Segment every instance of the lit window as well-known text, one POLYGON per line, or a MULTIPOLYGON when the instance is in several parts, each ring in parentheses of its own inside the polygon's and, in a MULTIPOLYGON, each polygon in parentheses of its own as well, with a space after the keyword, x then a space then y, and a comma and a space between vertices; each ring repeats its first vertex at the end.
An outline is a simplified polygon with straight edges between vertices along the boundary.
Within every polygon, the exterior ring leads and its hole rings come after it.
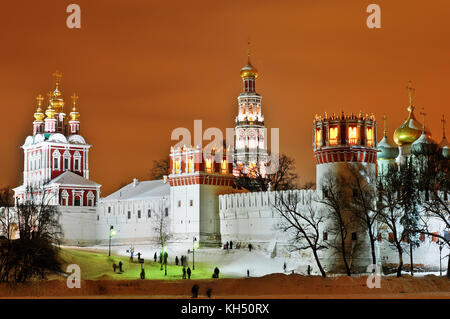
POLYGON ((228 172, 228 168, 227 161, 224 159, 221 164, 221 168, 222 174, 226 174, 228 172))
POLYGON ((205 165, 206 167, 206 172, 208 173, 212 173, 212 161, 209 157, 208 159, 207 157, 205 165))
POLYGON ((329 144, 332 145, 337 145, 338 143, 337 139, 338 133, 338 128, 336 127, 331 127, 329 131, 329 144))
POLYGON ((349 143, 352 144, 356 145, 358 143, 357 128, 354 126, 350 126, 348 129, 348 131, 349 143))
POLYGON ((187 172, 190 173, 194 172, 194 162, 192 158, 190 158, 189 160, 188 158, 187 172))
POLYGON ((321 131, 320 129, 317 129, 315 133, 315 139, 316 147, 321 147, 322 138, 321 131))
POLYGON ((176 160, 175 163, 175 173, 181 173, 181 162, 180 160, 176 160))
POLYGON ((374 142, 373 135, 373 129, 371 128, 367 128, 367 144, 370 148, 371 147, 374 145, 373 140, 374 142))

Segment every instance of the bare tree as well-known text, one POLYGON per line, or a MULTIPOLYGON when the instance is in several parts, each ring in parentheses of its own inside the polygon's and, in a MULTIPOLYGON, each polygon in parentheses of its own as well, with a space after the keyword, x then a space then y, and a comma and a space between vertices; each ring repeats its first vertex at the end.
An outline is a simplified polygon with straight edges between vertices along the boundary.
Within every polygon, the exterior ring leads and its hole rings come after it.
POLYGON ((295 166, 295 160, 285 154, 281 154, 278 159, 278 164, 276 172, 272 174, 262 174, 258 166, 248 168, 246 172, 240 171, 239 176, 235 178, 235 183, 238 188, 242 188, 251 191, 265 191, 269 190, 274 191, 285 190, 289 190, 298 188, 298 177, 295 166))
MULTIPOLYGON (((449 160, 441 159, 438 153, 433 156, 428 158, 426 162, 422 162, 419 168, 419 176, 420 184, 424 193, 424 199, 422 207, 423 213, 421 216, 420 233, 437 238, 450 250, 450 207, 448 203, 450 189, 449 160), (441 231, 436 232, 435 226, 439 222, 442 226, 441 231), (443 229, 447 229, 447 237, 444 233, 443 229)), ((448 255, 447 276, 450 279, 450 255, 448 255)))
POLYGON ((164 207, 164 201, 159 202, 159 207, 152 211, 152 214, 154 214, 153 225, 153 230, 156 235, 155 240, 156 243, 161 246, 161 271, 163 267, 164 252, 164 248, 167 241, 170 237, 169 226, 168 207, 164 207))
POLYGON ((351 276, 351 270, 353 258, 357 253, 359 246, 356 241, 352 241, 351 246, 346 243, 350 231, 354 223, 352 214, 351 214, 349 205, 350 199, 348 185, 348 181, 341 175, 336 176, 330 173, 324 175, 321 183, 323 198, 318 200, 319 203, 323 204, 327 212, 327 217, 330 226, 329 231, 333 238, 328 244, 342 259, 345 267, 345 271, 348 276, 351 276))
POLYGON ((163 179, 164 176, 170 174, 170 158, 171 157, 167 156, 165 158, 158 160, 153 160, 153 165, 150 171, 149 176, 150 180, 154 180, 163 179))
POLYGON ((376 182, 374 174, 366 167, 360 164, 355 165, 348 165, 349 177, 349 187, 352 188, 353 197, 350 205, 353 215, 353 219, 360 228, 367 232, 371 249, 372 264, 376 264, 376 254, 375 243, 377 239, 376 236, 376 228, 378 216, 378 211, 376 207, 376 182))
POLYGON ((401 222, 403 215, 401 208, 402 204, 401 194, 400 190, 402 182, 400 174, 396 168, 391 168, 387 174, 378 182, 378 199, 377 208, 379 212, 380 221, 385 225, 390 232, 388 240, 390 246, 397 251, 399 261, 397 269, 397 277, 400 277, 403 266, 403 254, 404 250, 403 245, 403 241, 405 237, 405 229, 401 226, 401 222))
POLYGON ((19 233, 19 238, 9 237, 7 248, 2 255, 2 267, 0 270, 0 281, 8 281, 13 280, 17 282, 24 282, 35 276, 43 278, 50 272, 61 271, 61 264, 59 258, 59 246, 62 236, 62 231, 59 221, 60 214, 56 206, 51 204, 51 200, 52 194, 42 189, 34 189, 28 188, 27 193, 28 197, 26 201, 17 205, 14 210, 15 215, 14 220, 17 224, 17 229, 19 233))
POLYGON ((277 192, 274 199, 274 203, 271 203, 282 219, 280 227, 283 231, 289 234, 290 240, 290 246, 292 251, 311 250, 322 277, 326 277, 326 273, 322 265, 318 255, 319 251, 327 248, 327 246, 320 237, 320 230, 324 222, 325 216, 323 213, 319 212, 317 206, 314 207, 311 200, 307 205, 302 205, 296 193, 288 191, 277 192))

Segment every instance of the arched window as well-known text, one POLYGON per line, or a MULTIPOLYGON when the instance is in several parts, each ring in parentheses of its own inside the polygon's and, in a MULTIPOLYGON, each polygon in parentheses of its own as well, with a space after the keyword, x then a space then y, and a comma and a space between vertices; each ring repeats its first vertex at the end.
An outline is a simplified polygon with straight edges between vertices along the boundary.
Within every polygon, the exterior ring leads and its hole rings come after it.
POLYGON ((55 150, 52 155, 53 155, 53 170, 60 170, 60 161, 61 155, 59 151, 55 150))

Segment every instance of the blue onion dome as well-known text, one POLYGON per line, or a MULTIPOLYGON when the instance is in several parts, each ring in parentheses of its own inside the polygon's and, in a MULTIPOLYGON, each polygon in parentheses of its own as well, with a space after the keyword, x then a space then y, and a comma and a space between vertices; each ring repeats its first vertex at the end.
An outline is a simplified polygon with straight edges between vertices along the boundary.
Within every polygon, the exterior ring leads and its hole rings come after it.
POLYGON ((445 136, 444 136, 440 144, 439 145, 439 150, 441 154, 442 157, 446 159, 450 159, 450 145, 445 136))
POLYGON ((430 135, 432 135, 424 131, 422 131, 422 133, 420 137, 415 141, 412 144, 411 150, 414 155, 430 155, 435 154, 438 148, 437 145, 432 139, 430 135))
POLYGON ((377 158, 380 159, 394 159, 398 156, 399 152, 398 146, 391 142, 386 135, 385 135, 379 143, 378 142, 377 149, 377 158))

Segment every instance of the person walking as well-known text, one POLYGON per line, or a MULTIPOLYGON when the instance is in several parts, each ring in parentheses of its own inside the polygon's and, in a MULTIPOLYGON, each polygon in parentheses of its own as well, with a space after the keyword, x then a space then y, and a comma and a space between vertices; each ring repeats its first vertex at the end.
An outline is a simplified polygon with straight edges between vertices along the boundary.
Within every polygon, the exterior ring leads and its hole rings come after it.
POLYGON ((283 265, 284 272, 286 272, 287 265, 285 261, 283 265))
POLYGON ((114 262, 113 265, 112 264, 114 272, 116 272, 117 266, 114 262))
POLYGON ((215 278, 219 278, 219 274, 220 272, 218 267, 215 267, 214 272, 215 278))
POLYGON ((155 251, 154 258, 154 262, 158 261, 157 260, 157 254, 155 251))
POLYGON ((186 269, 187 268, 183 267, 182 271, 183 277, 182 275, 182 279, 186 279, 186 269))
POLYGON ((176 256, 175 261, 175 263, 178 267, 179 261, 178 256, 176 256))
POLYGON ((252 244, 249 244, 248 247, 250 253, 252 249, 252 244))
POLYGON ((123 272, 122 265, 123 267, 123 265, 122 261, 119 261, 119 271, 122 272, 123 272))
POLYGON ((189 266, 187 269, 187 274, 189 280, 191 276, 191 270, 189 266))
POLYGON ((251 277, 250 276, 250 272, 248 268, 247 270, 247 278, 251 277))
POLYGON ((230 241, 230 249, 233 249, 233 243, 234 242, 230 241))

